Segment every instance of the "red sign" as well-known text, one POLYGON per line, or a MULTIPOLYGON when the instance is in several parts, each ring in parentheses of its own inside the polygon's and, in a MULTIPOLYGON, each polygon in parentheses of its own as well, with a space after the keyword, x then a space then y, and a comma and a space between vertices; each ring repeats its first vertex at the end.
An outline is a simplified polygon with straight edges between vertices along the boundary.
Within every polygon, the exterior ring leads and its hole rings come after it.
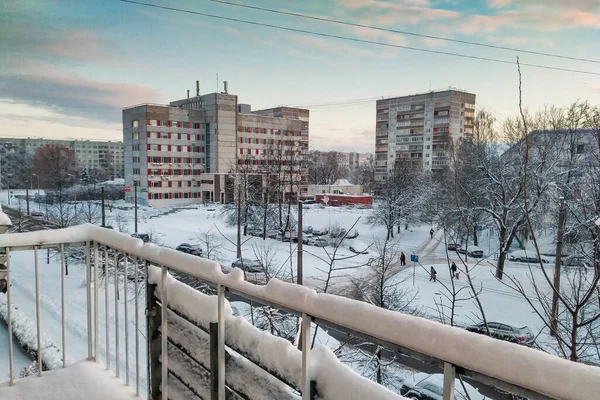
POLYGON ((131 191, 131 187, 129 186, 125 186, 125 192, 130 192, 131 191))

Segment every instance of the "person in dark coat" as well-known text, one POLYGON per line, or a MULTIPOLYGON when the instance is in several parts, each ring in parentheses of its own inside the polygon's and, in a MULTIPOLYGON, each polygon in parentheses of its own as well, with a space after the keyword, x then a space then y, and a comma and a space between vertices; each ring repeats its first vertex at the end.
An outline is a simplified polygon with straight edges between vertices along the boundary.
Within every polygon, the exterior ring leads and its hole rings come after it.
POLYGON ((430 281, 432 281, 436 282, 437 275, 437 271, 435 270, 433 266, 431 266, 430 271, 430 281))
POLYGON ((458 280, 457 271, 457 264, 456 266, 455 262, 452 262, 451 267, 452 278, 455 278, 455 276, 458 280))
POLYGON ((406 264, 406 258, 404 253, 402 251, 401 254, 400 258, 401 266, 405 266, 406 264))
POLYGON ((434 234, 434 230, 432 227, 430 230, 430 235, 432 239, 434 234))

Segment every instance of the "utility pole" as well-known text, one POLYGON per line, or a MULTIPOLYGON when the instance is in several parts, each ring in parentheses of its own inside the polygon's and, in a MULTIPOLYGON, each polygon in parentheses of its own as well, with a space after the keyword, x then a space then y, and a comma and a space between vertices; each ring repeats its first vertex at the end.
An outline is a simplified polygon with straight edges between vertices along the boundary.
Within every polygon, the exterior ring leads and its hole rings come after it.
POLYGON ((101 213, 102 217, 101 221, 102 225, 101 225, 103 228, 106 227, 105 222, 105 195, 104 186, 102 186, 101 189, 101 213))
POLYGON ((298 201, 298 235, 297 258, 297 281, 298 285, 303 285, 303 233, 302 210, 302 203, 298 201))
POLYGON ((137 194, 138 190, 138 184, 137 180, 134 180, 134 233, 138 233, 138 198, 137 194))
POLYGON ((238 181, 237 186, 237 247, 237 257, 239 260, 242 256, 241 249, 241 188, 238 181))
POLYGON ((30 214, 30 207, 29 190, 29 182, 26 182, 26 206, 27 216, 31 215, 30 214))
POLYGON ((562 196, 559 200, 559 205, 558 226, 556 246, 555 268, 554 273, 553 295, 552 302, 551 329, 550 332, 552 336, 556 336, 556 331, 558 327, 558 304, 560 289, 560 278, 562 251, 562 247, 565 219, 565 208, 564 199, 562 196))

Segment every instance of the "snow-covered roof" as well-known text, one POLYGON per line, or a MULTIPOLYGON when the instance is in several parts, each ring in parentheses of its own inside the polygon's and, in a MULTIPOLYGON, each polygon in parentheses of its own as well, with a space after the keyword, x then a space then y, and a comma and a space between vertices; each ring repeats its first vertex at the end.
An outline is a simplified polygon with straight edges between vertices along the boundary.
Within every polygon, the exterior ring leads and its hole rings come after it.
MULTIPOLYGON (((596 398, 600 390, 600 368, 573 362, 530 348, 505 342, 425 319, 379 308, 370 304, 334 295, 319 293, 309 288, 273 279, 265 286, 258 286, 245 281, 243 272, 237 268, 227 275, 223 273, 218 263, 157 246, 114 231, 87 224, 58 230, 8 234, 0 235, 0 247, 29 247, 33 245, 56 245, 61 243, 95 241, 149 261, 154 265, 166 265, 182 273, 216 284, 225 286, 245 295, 326 321, 396 345, 508 383, 520 386, 553 398, 568 398, 574 400, 585 400, 596 398)), ((208 303, 206 308, 213 310, 205 318, 216 321, 216 308, 208 303)))
POLYGON ((334 182, 334 185, 339 186, 354 186, 346 179, 339 179, 334 182))

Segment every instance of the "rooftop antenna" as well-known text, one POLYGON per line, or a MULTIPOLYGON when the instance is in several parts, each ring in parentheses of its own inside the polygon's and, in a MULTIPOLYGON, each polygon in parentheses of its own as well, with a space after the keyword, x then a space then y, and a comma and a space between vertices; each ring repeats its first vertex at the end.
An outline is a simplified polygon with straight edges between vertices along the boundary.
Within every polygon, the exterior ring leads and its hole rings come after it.
POLYGON ((190 95, 190 91, 188 88, 187 93, 187 99, 189 99, 190 95))
POLYGON ((224 93, 227 94, 228 94, 228 81, 225 81, 223 82, 224 86, 224 93))
POLYGON ((199 80, 196 80, 196 96, 198 97, 200 96, 199 92, 200 94, 199 80))

